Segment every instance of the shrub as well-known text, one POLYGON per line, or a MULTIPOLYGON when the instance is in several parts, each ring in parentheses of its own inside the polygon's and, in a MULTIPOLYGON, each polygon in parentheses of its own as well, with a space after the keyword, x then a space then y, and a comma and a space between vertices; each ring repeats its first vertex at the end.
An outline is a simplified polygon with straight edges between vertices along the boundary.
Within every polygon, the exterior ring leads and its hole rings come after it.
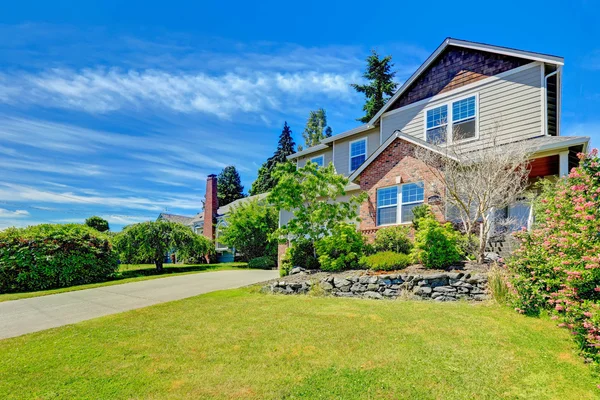
POLYGON ((392 251, 392 252, 408 254, 412 248, 412 243, 408 235, 409 235, 410 228, 406 226, 393 226, 382 228, 377 231, 373 245, 376 252, 392 251))
POLYGON ((351 224, 341 223, 334 227, 330 235, 319 240, 315 245, 322 271, 339 271, 356 268, 359 266, 358 262, 363 253, 364 240, 361 233, 357 231, 356 226, 351 224))
POLYGON ((379 252, 369 256, 363 256, 360 261, 360 264, 364 267, 377 271, 391 271, 405 268, 410 265, 412 260, 411 256, 407 254, 397 253, 390 251, 383 252, 379 252))
POLYGON ((118 258, 113 250, 108 236, 88 226, 76 224, 44 224, 21 229, 10 228, 0 233, 0 293, 7 292, 29 291, 50 289, 103 281, 113 276, 118 271, 118 258))
POLYGON ((101 232, 105 232, 110 230, 108 221, 98 216, 93 216, 91 217, 86 219, 85 221, 85 225, 86 225, 97 230, 101 232))
POLYGON ((291 247, 286 250, 287 260, 290 264, 292 268, 298 266, 308 269, 320 269, 320 264, 316 255, 316 251, 312 243, 305 239, 298 239, 292 243, 291 247))
POLYGON ((493 298, 496 302, 500 304, 504 304, 508 302, 510 295, 509 287, 507 283, 508 279, 508 276, 505 270, 501 268, 497 266, 492 267, 488 273, 488 285, 493 298))
POLYGON ((580 153, 580 166, 572 169, 568 176, 554 183, 546 182, 534 207, 536 224, 532 231, 516 234, 522 246, 514 252, 507 265, 515 275, 511 282, 516 296, 515 308, 520 312, 527 314, 538 314, 544 309, 553 314, 553 319, 559 319, 559 326, 569 329, 582 350, 587 356, 600 362, 600 234, 600 178, 600 160, 595 149, 588 157, 580 153))
POLYGON ((185 264, 204 264, 208 261, 214 261, 216 254, 214 243, 209 239, 201 235, 194 234, 191 238, 189 245, 183 247, 178 250, 177 256, 183 260, 185 264))
POLYGON ((435 218, 430 206, 427 204, 424 204, 417 206, 412 209, 413 217, 412 221, 413 227, 416 231, 419 230, 419 221, 422 219, 433 219, 435 218))
POLYGON ((248 263, 248 268, 257 269, 272 269, 276 267, 276 263, 273 257, 267 256, 261 256, 263 257, 258 257, 250 260, 248 263))
POLYGON ((461 260, 461 254, 459 244, 461 237, 460 233, 453 229, 450 223, 442 224, 432 218, 423 218, 419 220, 419 229, 415 235, 415 244, 413 252, 414 258, 421 263, 427 268, 443 268, 448 266, 461 260))

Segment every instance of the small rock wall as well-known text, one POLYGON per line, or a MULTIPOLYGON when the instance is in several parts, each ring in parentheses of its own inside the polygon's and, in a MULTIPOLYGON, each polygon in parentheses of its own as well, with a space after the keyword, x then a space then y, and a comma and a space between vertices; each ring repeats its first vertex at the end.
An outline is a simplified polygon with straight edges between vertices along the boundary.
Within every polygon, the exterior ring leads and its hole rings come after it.
POLYGON ((404 297, 416 299, 440 301, 455 301, 459 300, 476 301, 481 301, 489 298, 487 286, 487 274, 454 273, 443 273, 428 275, 405 275, 401 274, 348 276, 330 275, 316 279, 311 279, 310 275, 305 275, 303 280, 294 279, 286 282, 285 277, 271 283, 265 287, 266 291, 274 293, 291 294, 307 294, 315 284, 327 294, 342 297, 353 297, 377 299, 404 297))

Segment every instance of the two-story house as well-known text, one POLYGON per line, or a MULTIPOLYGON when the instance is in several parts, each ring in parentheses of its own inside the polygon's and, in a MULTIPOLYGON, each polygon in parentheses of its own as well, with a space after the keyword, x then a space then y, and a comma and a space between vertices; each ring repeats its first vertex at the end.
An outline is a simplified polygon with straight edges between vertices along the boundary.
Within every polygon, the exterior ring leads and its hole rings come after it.
MULTIPOLYGON (((296 153, 289 157, 301 166, 310 160, 321 165, 333 163, 337 172, 349 177, 348 196, 365 190, 369 197, 360 207, 360 230, 367 235, 373 235, 380 226, 409 223, 412 219, 412 208, 422 203, 438 203, 444 190, 432 183, 426 166, 415 154, 416 147, 430 147, 461 143, 461 148, 473 152, 486 144, 486 137, 495 123, 500 127, 495 134, 498 144, 518 142, 532 149, 531 178, 566 174, 578 161, 576 154, 587 149, 589 137, 561 136, 560 116, 563 58, 555 56, 448 38, 435 51, 400 88, 378 113, 366 124, 325 139, 317 145, 296 153)), ((282 225, 290 218, 290 213, 282 212, 280 218, 282 225)), ((507 211, 523 214, 522 207, 507 211)))

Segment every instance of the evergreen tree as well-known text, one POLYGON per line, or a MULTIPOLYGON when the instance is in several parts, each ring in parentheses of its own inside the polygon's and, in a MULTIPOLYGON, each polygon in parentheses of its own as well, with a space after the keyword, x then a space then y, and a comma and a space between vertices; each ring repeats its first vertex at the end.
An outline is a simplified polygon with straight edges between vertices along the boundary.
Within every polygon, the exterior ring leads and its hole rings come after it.
POLYGON ((367 64, 367 69, 363 75, 370 83, 363 85, 353 84, 351 85, 357 92, 365 94, 366 102, 362 109, 367 113, 366 115, 356 120, 366 123, 369 122, 374 115, 382 108, 385 103, 395 92, 397 85, 393 80, 395 73, 391 70, 394 64, 391 63, 392 57, 388 56, 380 58, 376 51, 372 50, 370 56, 366 58, 367 64))
POLYGON ((272 157, 268 158, 266 162, 259 169, 257 179, 254 181, 250 190, 250 195, 255 195, 269 191, 276 185, 277 181, 272 176, 272 172, 277 164, 285 162, 288 156, 294 153, 295 142, 292 137, 292 132, 286 121, 279 139, 278 146, 272 157))
POLYGON ((85 220, 85 225, 86 225, 95 229, 100 232, 104 232, 109 231, 109 225, 108 221, 98 216, 93 216, 85 220))
POLYGON ((217 195, 219 207, 224 206, 238 199, 245 197, 243 193, 244 188, 241 184, 241 180, 235 166, 231 165, 224 168, 218 176, 217 179, 217 195))
MULTIPOLYGON (((331 127, 327 126, 327 121, 326 112, 322 107, 315 111, 310 111, 309 116, 303 134, 306 147, 310 147, 319 144, 324 138, 333 136, 331 127)), ((303 150, 300 145, 297 150, 303 150)))

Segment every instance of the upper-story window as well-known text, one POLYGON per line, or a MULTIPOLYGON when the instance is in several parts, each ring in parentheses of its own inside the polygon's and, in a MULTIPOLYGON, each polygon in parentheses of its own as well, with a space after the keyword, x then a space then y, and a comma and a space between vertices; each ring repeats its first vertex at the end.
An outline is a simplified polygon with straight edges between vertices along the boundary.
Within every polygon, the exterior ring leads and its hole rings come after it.
POLYGON ((474 95, 426 110, 426 124, 425 129, 427 142, 436 144, 453 143, 462 140, 475 138, 477 135, 477 96, 474 95), (448 137, 447 132, 452 132, 452 136, 448 137))
POLYGON ((377 226, 401 223, 408 223, 412 221, 413 216, 412 212, 413 208, 424 203, 424 186, 422 182, 404 184, 400 186, 395 186, 379 189, 377 191, 377 226))
POLYGON ((366 160, 367 150, 367 142, 366 138, 364 139, 357 140, 350 143, 350 172, 354 171, 366 160))
POLYGON ((318 156, 317 156, 310 159, 311 162, 315 163, 320 167, 322 167, 324 164, 324 156, 322 155, 318 156))

